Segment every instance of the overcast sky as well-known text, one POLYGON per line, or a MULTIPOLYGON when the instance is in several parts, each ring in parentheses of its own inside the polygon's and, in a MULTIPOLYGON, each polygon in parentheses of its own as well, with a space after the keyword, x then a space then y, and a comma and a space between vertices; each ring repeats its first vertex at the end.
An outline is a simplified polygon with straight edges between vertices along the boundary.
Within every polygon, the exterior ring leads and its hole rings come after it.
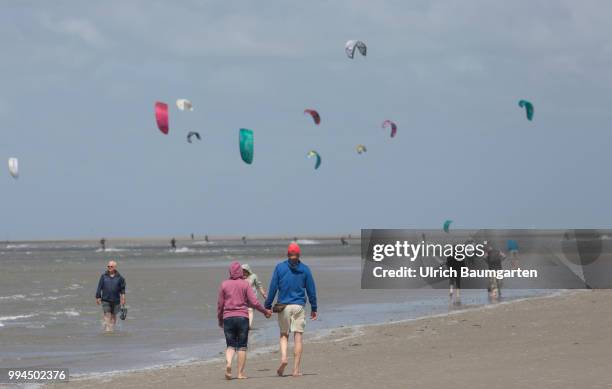
POLYGON ((612 139, 612 3, 605 1, 295 1, 195 1, 148 1, 2 2, 0 16, 0 120, 2 127, 0 153, 3 163, 0 239, 12 239, 199 234, 269 234, 346 233, 365 228, 439 228, 445 219, 454 219, 456 227, 612 227, 611 193, 612 139), (255 156, 253 166, 242 163, 238 149, 238 128, 255 130, 255 156), (170 134, 166 137, 155 128, 154 103, 159 100, 170 104, 170 134), (348 39, 364 40, 369 55, 349 60, 343 50, 348 39), (20 158, 21 176, 16 181, 9 176, 5 160, 14 156, 20 158), (534 122, 527 122, 517 100, 528 99, 536 105, 534 122), (384 119, 393 119, 400 127, 394 140, 380 126, 384 119), (178 98, 191 99, 194 112, 179 112, 173 102, 178 98), (320 127, 302 113, 305 108, 316 108, 323 118, 320 127), (313 148, 324 160, 316 172, 306 154, 313 148), (186 143, 185 136, 190 129, 202 133, 202 142, 186 143), (368 153, 357 155, 355 145, 366 144, 368 153))

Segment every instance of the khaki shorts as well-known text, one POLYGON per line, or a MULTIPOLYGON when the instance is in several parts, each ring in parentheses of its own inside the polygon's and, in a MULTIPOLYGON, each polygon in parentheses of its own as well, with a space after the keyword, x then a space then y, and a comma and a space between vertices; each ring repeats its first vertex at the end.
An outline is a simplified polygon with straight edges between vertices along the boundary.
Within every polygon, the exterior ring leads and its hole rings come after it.
POLYGON ((278 322, 280 330, 280 333, 287 333, 292 332, 303 333, 305 328, 305 311, 303 306, 295 304, 290 304, 285 307, 282 312, 278 313, 278 322))

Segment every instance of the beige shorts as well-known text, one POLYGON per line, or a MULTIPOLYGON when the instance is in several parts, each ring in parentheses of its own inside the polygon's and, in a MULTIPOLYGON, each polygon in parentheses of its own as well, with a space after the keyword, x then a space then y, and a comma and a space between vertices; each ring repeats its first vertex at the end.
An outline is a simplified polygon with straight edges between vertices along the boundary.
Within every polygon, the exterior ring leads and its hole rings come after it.
POLYGON ((281 333, 287 333, 292 332, 303 333, 305 328, 305 311, 303 305, 291 304, 285 307, 282 312, 278 313, 278 322, 281 333))

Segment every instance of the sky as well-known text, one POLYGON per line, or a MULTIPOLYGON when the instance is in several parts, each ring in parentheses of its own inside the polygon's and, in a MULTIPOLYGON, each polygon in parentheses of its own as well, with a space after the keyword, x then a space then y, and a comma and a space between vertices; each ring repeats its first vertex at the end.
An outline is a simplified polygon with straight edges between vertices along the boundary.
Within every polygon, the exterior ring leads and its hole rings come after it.
POLYGON ((0 7, 0 118, 1 126, 0 159, 20 158, 20 179, 1 173, 0 240, 207 234, 255 235, 344 234, 364 228, 440 228, 445 219, 453 219, 455 228, 610 228, 612 117, 612 46, 611 3, 606 1, 493 1, 487 0, 250 2, 246 1, 148 1, 86 2, 4 2, 0 7), (241 162, 238 147, 238 128, 254 129, 255 155, 252 166, 241 162), (170 105, 170 133, 166 136, 157 130, 153 113, 156 100, 170 105), (343 46, 348 39, 360 39, 368 45, 367 57, 346 58, 343 46), (535 105, 535 120, 528 122, 517 101, 527 99, 535 105), (194 102, 194 112, 179 112, 173 102, 184 97, 194 102), (380 124, 387 118, 397 122, 398 134, 392 140, 380 124), (323 122, 317 127, 302 111, 307 108, 318 109, 323 122), (324 161, 317 171, 307 152, 317 150, 324 161), (186 143, 187 131, 200 131, 202 142, 186 143), (357 155, 355 145, 366 144, 367 154, 357 155))

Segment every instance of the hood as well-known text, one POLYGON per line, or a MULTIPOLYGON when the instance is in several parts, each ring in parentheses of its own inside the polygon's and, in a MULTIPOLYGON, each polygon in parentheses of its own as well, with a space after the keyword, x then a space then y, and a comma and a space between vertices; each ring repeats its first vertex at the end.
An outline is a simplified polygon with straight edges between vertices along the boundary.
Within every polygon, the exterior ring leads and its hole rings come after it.
POLYGON ((296 264, 293 264, 291 260, 289 259, 287 259, 287 263, 289 268, 292 272, 303 273, 304 270, 303 269, 301 265, 301 261, 299 259, 296 264))
POLYGON ((243 277, 243 273, 242 268, 239 262, 235 261, 230 264, 229 271, 230 280, 231 279, 242 279, 243 277))
POLYGON ((250 274, 252 274, 252 271, 249 265, 247 264, 242 264, 242 266, 241 266, 243 270, 245 270, 250 274))

